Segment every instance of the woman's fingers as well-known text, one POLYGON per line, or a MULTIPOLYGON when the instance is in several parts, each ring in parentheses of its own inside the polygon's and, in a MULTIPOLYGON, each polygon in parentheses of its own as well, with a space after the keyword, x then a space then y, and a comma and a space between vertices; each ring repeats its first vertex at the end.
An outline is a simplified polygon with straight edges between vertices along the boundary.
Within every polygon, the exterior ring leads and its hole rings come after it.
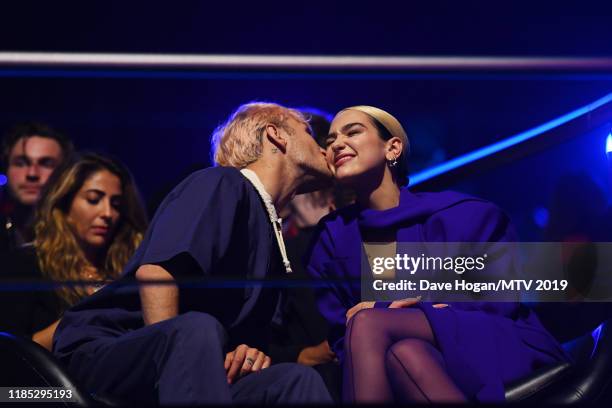
POLYGON ((346 324, 348 325, 349 320, 351 319, 354 314, 363 309, 368 308, 373 308, 375 303, 376 302, 361 302, 349 309, 346 314, 346 324))
POLYGON ((448 304, 438 303, 439 304, 434 304, 432 307, 437 309, 449 307, 449 305, 448 304))
POLYGON ((404 308, 409 307, 420 302, 422 296, 418 296, 414 298, 400 299, 402 300, 393 301, 389 306, 389 308, 404 308))

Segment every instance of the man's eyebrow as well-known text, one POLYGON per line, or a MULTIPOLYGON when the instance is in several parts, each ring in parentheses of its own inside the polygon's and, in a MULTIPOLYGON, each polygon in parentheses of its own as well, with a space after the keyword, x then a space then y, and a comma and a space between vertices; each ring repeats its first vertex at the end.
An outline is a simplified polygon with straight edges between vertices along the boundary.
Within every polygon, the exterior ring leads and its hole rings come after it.
POLYGON ((37 160, 39 163, 43 161, 58 161, 58 158, 57 158, 53 156, 43 156, 38 158, 37 159, 37 160))
POLYGON ((12 157, 11 160, 23 160, 30 161, 30 158, 25 154, 20 154, 12 157))

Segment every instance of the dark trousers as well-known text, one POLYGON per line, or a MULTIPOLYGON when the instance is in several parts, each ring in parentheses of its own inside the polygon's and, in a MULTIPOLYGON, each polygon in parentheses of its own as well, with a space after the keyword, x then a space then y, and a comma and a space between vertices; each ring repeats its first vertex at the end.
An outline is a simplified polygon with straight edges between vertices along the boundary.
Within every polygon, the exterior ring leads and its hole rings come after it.
POLYGON ((83 345, 74 352, 70 360, 69 369, 91 392, 104 394, 130 402, 170 404, 251 403, 258 404, 287 403, 332 403, 331 399, 319 374, 311 368, 296 364, 288 363, 274 365, 257 373, 248 374, 231 385, 227 385, 223 348, 226 334, 220 323, 210 315, 198 312, 189 312, 168 320, 128 332, 118 337, 106 337, 94 340, 83 345))

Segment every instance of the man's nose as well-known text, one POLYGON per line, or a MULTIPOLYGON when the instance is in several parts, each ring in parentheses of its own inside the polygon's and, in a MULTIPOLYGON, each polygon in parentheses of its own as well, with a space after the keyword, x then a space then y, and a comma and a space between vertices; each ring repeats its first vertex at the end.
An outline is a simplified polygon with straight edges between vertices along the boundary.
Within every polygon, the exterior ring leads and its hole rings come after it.
POLYGON ((28 181, 37 181, 40 177, 40 170, 38 165, 34 164, 28 166, 27 171, 26 177, 28 181))

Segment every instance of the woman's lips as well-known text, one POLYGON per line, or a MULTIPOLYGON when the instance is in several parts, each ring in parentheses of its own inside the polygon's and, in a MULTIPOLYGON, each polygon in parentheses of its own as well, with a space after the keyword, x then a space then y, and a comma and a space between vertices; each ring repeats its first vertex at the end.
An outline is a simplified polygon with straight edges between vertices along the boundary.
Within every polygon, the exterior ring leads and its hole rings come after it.
POLYGON ((106 235, 108 232, 109 228, 105 227, 93 227, 91 228, 95 235, 106 235))
POLYGON ((336 159, 334 163, 335 167, 338 168, 354 157, 353 155, 345 155, 338 158, 336 159))

